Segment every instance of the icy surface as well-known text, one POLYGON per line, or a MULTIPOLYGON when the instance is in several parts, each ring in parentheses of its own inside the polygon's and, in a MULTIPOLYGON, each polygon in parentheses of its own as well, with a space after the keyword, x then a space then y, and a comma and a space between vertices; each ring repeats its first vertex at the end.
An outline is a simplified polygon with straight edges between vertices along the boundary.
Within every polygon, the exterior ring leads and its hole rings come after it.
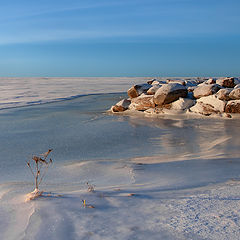
POLYGON ((106 110, 121 99, 121 94, 101 94, 84 96, 70 100, 18 108, 2 109, 0 115, 0 239, 6 240, 33 239, 172 239, 238 239, 240 232, 240 200, 239 196, 240 162, 239 154, 240 134, 240 119, 221 119, 186 116, 164 116, 156 118, 148 118, 140 115, 132 116, 106 114, 106 110), (25 203, 26 194, 34 190, 32 177, 24 163, 33 155, 45 152, 52 147, 53 164, 40 187, 45 192, 37 199, 25 203), (94 192, 89 192, 86 182, 94 186, 94 192))

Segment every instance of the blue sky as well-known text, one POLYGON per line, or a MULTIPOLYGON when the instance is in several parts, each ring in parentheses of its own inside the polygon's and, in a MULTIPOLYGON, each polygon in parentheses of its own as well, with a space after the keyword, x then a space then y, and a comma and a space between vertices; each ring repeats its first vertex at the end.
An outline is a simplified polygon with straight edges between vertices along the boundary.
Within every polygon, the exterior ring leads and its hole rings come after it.
POLYGON ((221 76, 240 75, 240 11, 240 0, 77 0, 20 0, 0 0, 0 76, 134 76, 221 76))

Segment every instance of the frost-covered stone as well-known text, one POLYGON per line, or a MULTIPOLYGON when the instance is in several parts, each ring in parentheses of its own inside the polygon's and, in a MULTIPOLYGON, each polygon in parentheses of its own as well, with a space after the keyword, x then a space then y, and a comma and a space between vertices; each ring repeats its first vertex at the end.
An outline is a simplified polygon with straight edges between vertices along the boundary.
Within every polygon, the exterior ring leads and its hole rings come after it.
POLYGON ((177 83, 185 86, 186 84, 185 80, 177 80, 173 79, 169 79, 168 78, 167 83, 177 83))
POLYGON ((229 95, 230 99, 235 100, 239 100, 240 98, 240 88, 235 88, 237 89, 233 89, 230 93, 229 95))
POLYGON ((215 84, 216 82, 216 80, 212 78, 210 78, 204 83, 209 84, 215 84))
POLYGON ((195 100, 187 98, 180 98, 176 101, 171 103, 171 109, 176 110, 184 110, 188 109, 194 105, 195 104, 195 100))
POLYGON ((127 93, 129 94, 127 95, 131 98, 134 98, 139 96, 143 93, 146 93, 148 89, 152 87, 152 85, 148 84, 140 84, 142 85, 137 85, 133 86, 129 89, 127 93))
MULTIPOLYGON (((148 81, 147 80, 147 84, 152 85, 153 83, 154 82, 158 80, 154 78, 155 79, 152 79, 148 81)), ((159 83, 158 82, 158 84, 159 84, 159 83)))
POLYGON ((233 88, 235 86, 235 82, 233 77, 229 78, 219 79, 216 80, 216 84, 217 84, 223 87, 229 88, 233 88))
POLYGON ((220 89, 219 85, 215 84, 199 84, 197 88, 195 88, 193 92, 193 96, 196 98, 200 98, 202 97, 211 95, 215 93, 220 89))
POLYGON ((114 112, 122 112, 128 109, 128 108, 131 103, 131 101, 127 99, 122 99, 124 100, 119 101, 116 105, 112 106, 111 111, 114 112))
POLYGON ((130 105, 129 104, 129 109, 132 110, 136 110, 143 111, 150 108, 154 108, 155 106, 153 99, 153 95, 148 95, 142 94, 142 95, 136 98, 133 98, 130 105))
POLYGON ((152 82, 153 87, 155 85, 159 85, 160 83, 160 82, 156 80, 152 82))
POLYGON ((156 91, 162 86, 158 84, 159 85, 156 84, 154 85, 149 89, 147 90, 147 94, 149 95, 153 95, 157 92, 156 91))
POLYGON ((233 88, 235 89, 240 88, 240 84, 238 84, 233 88))
POLYGON ((225 89, 220 89, 216 94, 216 95, 218 98, 218 99, 226 101, 229 101, 230 99, 229 95, 232 90, 233 89, 227 88, 223 88, 225 89))
POLYGON ((188 92, 185 86, 182 85, 178 83, 170 83, 166 85, 162 85, 156 92, 154 96, 154 103, 157 105, 162 105, 170 103, 174 101, 175 101, 181 97, 186 97, 188 92))
POLYGON ((240 113, 240 100, 232 100, 228 102, 225 108, 225 112, 228 113, 240 113))
POLYGON ((236 86, 237 85, 240 84, 240 79, 238 78, 234 78, 234 82, 236 86))
POLYGON ((192 107, 191 106, 190 111, 197 113, 199 113, 205 115, 209 115, 213 113, 220 113, 224 112, 225 106, 227 104, 223 101, 219 99, 218 99, 216 95, 211 95, 209 96, 203 97, 199 99, 197 99, 197 103, 192 107))
POLYGON ((187 88, 191 87, 195 87, 199 84, 197 80, 185 80, 185 85, 187 88))
POLYGON ((188 92, 192 92, 198 87, 196 86, 190 86, 192 87, 187 87, 188 92))

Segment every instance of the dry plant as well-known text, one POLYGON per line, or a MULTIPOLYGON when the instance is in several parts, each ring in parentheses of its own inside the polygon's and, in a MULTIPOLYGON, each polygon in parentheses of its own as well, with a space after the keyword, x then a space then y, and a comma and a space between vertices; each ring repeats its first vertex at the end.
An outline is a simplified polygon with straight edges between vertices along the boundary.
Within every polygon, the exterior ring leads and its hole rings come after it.
POLYGON ((34 178, 35 188, 35 190, 27 195, 27 197, 26 201, 34 199, 39 196, 41 196, 43 192, 40 192, 39 190, 39 186, 45 176, 48 169, 48 168, 52 162, 52 161, 51 157, 48 161, 47 159, 52 149, 49 149, 46 153, 39 155, 42 157, 37 156, 33 156, 29 161, 26 161, 27 165, 29 168, 34 178))
POLYGON ((82 203, 82 205, 85 209, 86 207, 89 208, 96 208, 92 205, 86 204, 86 200, 82 200, 83 205, 82 203))
POLYGON ((88 192, 94 192, 95 190, 95 185, 93 185, 88 182, 86 182, 86 184, 88 188, 88 192))

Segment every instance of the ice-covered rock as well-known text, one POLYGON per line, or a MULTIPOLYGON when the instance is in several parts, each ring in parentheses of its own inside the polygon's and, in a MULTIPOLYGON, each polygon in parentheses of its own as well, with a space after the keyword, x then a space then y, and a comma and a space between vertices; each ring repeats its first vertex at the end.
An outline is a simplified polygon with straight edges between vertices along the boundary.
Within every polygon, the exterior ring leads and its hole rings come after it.
POLYGON ((154 108, 155 106, 153 99, 153 95, 148 95, 142 94, 142 95, 136 98, 133 98, 130 105, 129 104, 129 109, 131 110, 135 110, 142 111, 150 108, 154 108))
POLYGON ((127 99, 122 99, 124 100, 119 101, 116 105, 112 106, 111 111, 114 112, 122 112, 128 109, 128 108, 131 103, 131 101, 127 99))
POLYGON ((228 113, 240 113, 240 100, 232 100, 228 102, 225 108, 225 112, 228 113))
POLYGON ((153 87, 155 85, 159 85, 160 83, 160 82, 156 80, 152 82, 153 87))
POLYGON ((216 80, 212 78, 210 78, 204 83, 209 84, 215 84, 216 82, 216 80))
POLYGON ((166 85, 162 85, 156 92, 154 96, 154 103, 157 105, 162 105, 170 103, 180 98, 181 97, 186 97, 188 92, 185 86, 182 85, 178 83, 170 83, 166 85))
POLYGON ((240 84, 240 79, 238 78, 234 78, 234 82, 236 86, 237 85, 240 84))
POLYGON ((216 80, 216 84, 220 85, 220 86, 228 88, 232 88, 236 85, 233 77, 229 77, 231 78, 218 79, 216 80))
POLYGON ((130 88, 127 92, 127 93, 130 98, 134 98, 139 96, 143 93, 146 93, 148 89, 152 87, 152 85, 148 84, 143 84, 139 85, 135 85, 130 88))
POLYGON ((238 84, 233 88, 235 89, 240 88, 240 84, 238 84))
POLYGON ((156 92, 162 85, 156 84, 154 84, 151 88, 147 90, 147 94, 150 95, 154 95, 156 92))
POLYGON ((191 87, 187 87, 188 92, 192 92, 198 87, 196 86, 189 86, 191 87))
MULTIPOLYGON (((156 80, 158 79, 154 78, 152 79, 148 81, 147 80, 147 84, 152 85, 153 83, 153 82, 157 81, 155 82, 159 82, 156 80)), ((160 83, 158 83, 158 84, 159 84, 160 83)))
POLYGON ((229 95, 232 90, 233 89, 227 88, 223 88, 225 89, 220 89, 216 94, 216 95, 218 98, 218 99, 226 101, 229 101, 230 99, 229 95))
POLYGON ((177 80, 173 79, 169 79, 168 78, 167 83, 177 83, 185 86, 186 84, 185 80, 177 80))
POLYGON ((213 113, 223 113, 225 108, 226 103, 223 101, 219 99, 218 99, 216 95, 212 95, 204 97, 197 99, 197 103, 192 107, 191 106, 190 111, 197 113, 199 113, 205 115, 210 115, 213 113))
POLYGON ((240 98, 240 88, 235 88, 237 89, 233 89, 230 93, 229 95, 230 99, 235 100, 239 100, 240 98))
POLYGON ((193 92, 193 96, 196 98, 200 98, 202 97, 211 95, 217 92, 220 88, 220 86, 216 84, 207 84, 203 83, 205 84, 199 84, 197 88, 195 88, 193 92))
POLYGON ((187 88, 192 87, 194 87, 198 85, 199 84, 197 80, 185 80, 185 85, 187 88))
POLYGON ((171 109, 176 110, 184 110, 188 109, 194 105, 195 104, 195 100, 187 98, 179 98, 178 100, 171 103, 171 109))

